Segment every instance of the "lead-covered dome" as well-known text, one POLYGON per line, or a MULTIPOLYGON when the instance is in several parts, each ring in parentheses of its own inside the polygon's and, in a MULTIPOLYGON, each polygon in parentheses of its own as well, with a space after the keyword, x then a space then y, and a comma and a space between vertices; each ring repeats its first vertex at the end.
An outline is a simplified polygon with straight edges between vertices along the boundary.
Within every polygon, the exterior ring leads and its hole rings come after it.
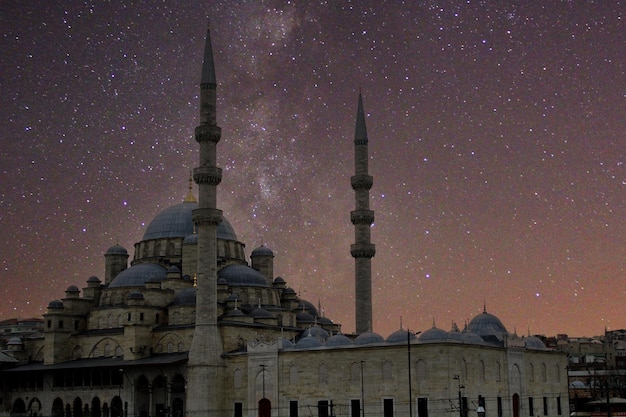
POLYGON ((234 286, 269 287, 266 278, 258 271, 246 265, 232 264, 221 269, 218 273, 218 279, 225 279, 229 285, 234 286))
POLYGON ((156 264, 147 263, 145 264, 137 264, 123 271, 117 275, 109 285, 109 288, 122 287, 131 287, 144 286, 146 282, 160 282, 166 278, 166 269, 156 264))
POLYGON ((118 244, 116 244, 112 246, 106 251, 105 255, 128 255, 128 253, 126 249, 122 246, 118 244))
POLYGON ((495 336, 499 338, 508 333, 507 330, 498 317, 489 313, 485 309, 482 313, 473 318, 468 325, 468 329, 472 332, 482 337, 489 336, 495 336))
MULTIPOLYGON (((157 214, 147 227, 142 240, 148 240, 164 238, 185 238, 194 234, 194 225, 192 219, 192 211, 199 207, 195 201, 184 201, 184 202, 167 208, 157 214)), ((217 235, 218 239, 233 240, 237 241, 237 237, 232 226, 227 219, 222 218, 222 222, 217 226, 217 235)))

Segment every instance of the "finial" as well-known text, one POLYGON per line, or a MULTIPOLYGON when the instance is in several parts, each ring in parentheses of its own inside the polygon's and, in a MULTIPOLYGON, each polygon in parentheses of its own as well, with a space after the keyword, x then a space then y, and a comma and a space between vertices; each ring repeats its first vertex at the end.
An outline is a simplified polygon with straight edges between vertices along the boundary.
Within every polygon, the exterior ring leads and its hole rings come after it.
POLYGON ((402 331, 403 327, 403 319, 401 315, 400 317, 400 328, 402 331))
POLYGON ((190 169, 189 174, 188 185, 188 189, 189 191, 187 196, 184 200, 184 202, 192 202, 196 203, 197 201, 195 197, 192 192, 193 185, 192 187, 193 180, 192 173, 190 169))
POLYGON ((486 305, 486 301, 484 301, 483 304, 483 313, 487 313, 486 305))

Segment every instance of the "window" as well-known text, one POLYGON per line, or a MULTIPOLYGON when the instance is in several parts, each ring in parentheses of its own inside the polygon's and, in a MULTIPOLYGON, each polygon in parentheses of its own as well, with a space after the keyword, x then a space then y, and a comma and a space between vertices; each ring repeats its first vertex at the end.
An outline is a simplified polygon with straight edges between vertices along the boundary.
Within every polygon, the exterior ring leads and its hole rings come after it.
POLYGON ((63 329, 64 327, 64 325, 63 320, 59 320, 59 329, 63 329))
POLYGON ((291 400, 289 403, 289 417, 298 417, 298 401, 294 400, 291 400))
POLYGON ((384 399, 383 404, 383 416, 386 417, 393 417, 394 415, 394 408, 393 399, 384 399))
POLYGON ((360 417, 361 415, 361 409, 360 400, 358 399, 352 399, 351 402, 351 417, 360 417))
POLYGON ((428 417, 428 400, 429 399, 421 397, 423 398, 418 398, 417 406, 418 416, 419 417, 428 417))
POLYGON ((534 414, 534 408, 533 397, 529 397, 528 399, 529 411, 529 416, 533 416, 534 414))
POLYGON ((563 414, 562 413, 561 401, 560 397, 556 397, 557 405, 557 413, 559 416, 563 414))
POLYGON ((543 414, 547 416, 548 414, 548 399, 547 397, 543 397, 543 414))
POLYGON ((503 416, 502 397, 497 397, 497 416, 499 417, 503 417, 503 416))
POLYGON ((234 405, 234 417, 243 417, 243 404, 240 402, 235 402, 234 405))
POLYGON ((318 417, 329 417, 329 412, 328 401, 326 400, 321 400, 319 401, 318 402, 318 417))
POLYGON ((289 401, 289 417, 298 417, 298 401, 292 401, 289 401))

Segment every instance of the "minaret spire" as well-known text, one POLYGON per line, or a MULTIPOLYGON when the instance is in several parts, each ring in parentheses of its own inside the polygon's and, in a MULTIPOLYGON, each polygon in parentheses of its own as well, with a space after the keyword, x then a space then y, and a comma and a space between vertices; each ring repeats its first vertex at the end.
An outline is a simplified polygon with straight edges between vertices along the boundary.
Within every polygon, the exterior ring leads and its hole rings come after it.
POLYGON ((198 208, 192 211, 192 218, 197 231, 198 243, 196 310, 196 323, 188 360, 188 380, 189 392, 187 409, 190 417, 202 417, 215 415, 220 408, 220 399, 214 382, 222 380, 221 375, 223 345, 217 323, 217 227, 222 220, 222 212, 217 207, 217 188, 222 178, 222 170, 216 166, 216 146, 221 137, 221 129, 216 122, 216 91, 217 87, 209 27, 207 26, 206 40, 200 86, 200 125, 195 128, 195 139, 199 145, 199 165, 193 171, 193 178, 198 186, 198 208))
POLYGON ((356 332, 361 333, 372 331, 372 301, 371 278, 371 259, 375 254, 375 246, 371 242, 371 226, 374 221, 374 211, 369 209, 369 191, 373 184, 373 177, 368 174, 368 140, 363 107, 363 100, 360 90, 359 95, 354 139, 355 151, 355 175, 351 177, 351 185, 355 192, 355 210, 351 212, 351 221, 355 227, 355 242, 351 247, 351 254, 355 259, 356 332))

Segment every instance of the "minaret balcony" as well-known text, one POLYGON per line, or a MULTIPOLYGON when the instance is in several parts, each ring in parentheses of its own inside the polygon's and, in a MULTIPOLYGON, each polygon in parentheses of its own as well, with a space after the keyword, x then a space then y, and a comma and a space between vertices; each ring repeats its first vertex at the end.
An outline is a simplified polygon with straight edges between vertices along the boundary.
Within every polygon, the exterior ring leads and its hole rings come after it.
POLYGON ((213 208, 199 208, 192 211, 192 220, 196 226, 203 225, 211 225, 215 226, 219 225, 222 221, 223 214, 221 210, 213 208))
POLYGON ((222 169, 218 167, 210 166, 203 166, 194 168, 193 173, 193 178, 195 182, 199 185, 203 184, 214 185, 219 185, 222 179, 222 169))
POLYGON ((354 190, 360 190, 364 189, 368 190, 372 188, 373 182, 373 177, 369 175, 365 174, 359 174, 351 177, 351 185, 354 190))
POLYGON ((375 245, 370 243, 357 243, 351 245, 350 250, 352 257, 357 258, 370 258, 374 257, 375 253, 375 245))
POLYGON ((195 139, 198 143, 209 142, 217 144, 221 138, 221 129, 219 126, 208 124, 203 124, 195 128, 195 139))
POLYGON ((374 221, 374 210, 360 209, 362 210, 355 210, 351 212, 351 221, 353 225, 371 225, 374 221))

